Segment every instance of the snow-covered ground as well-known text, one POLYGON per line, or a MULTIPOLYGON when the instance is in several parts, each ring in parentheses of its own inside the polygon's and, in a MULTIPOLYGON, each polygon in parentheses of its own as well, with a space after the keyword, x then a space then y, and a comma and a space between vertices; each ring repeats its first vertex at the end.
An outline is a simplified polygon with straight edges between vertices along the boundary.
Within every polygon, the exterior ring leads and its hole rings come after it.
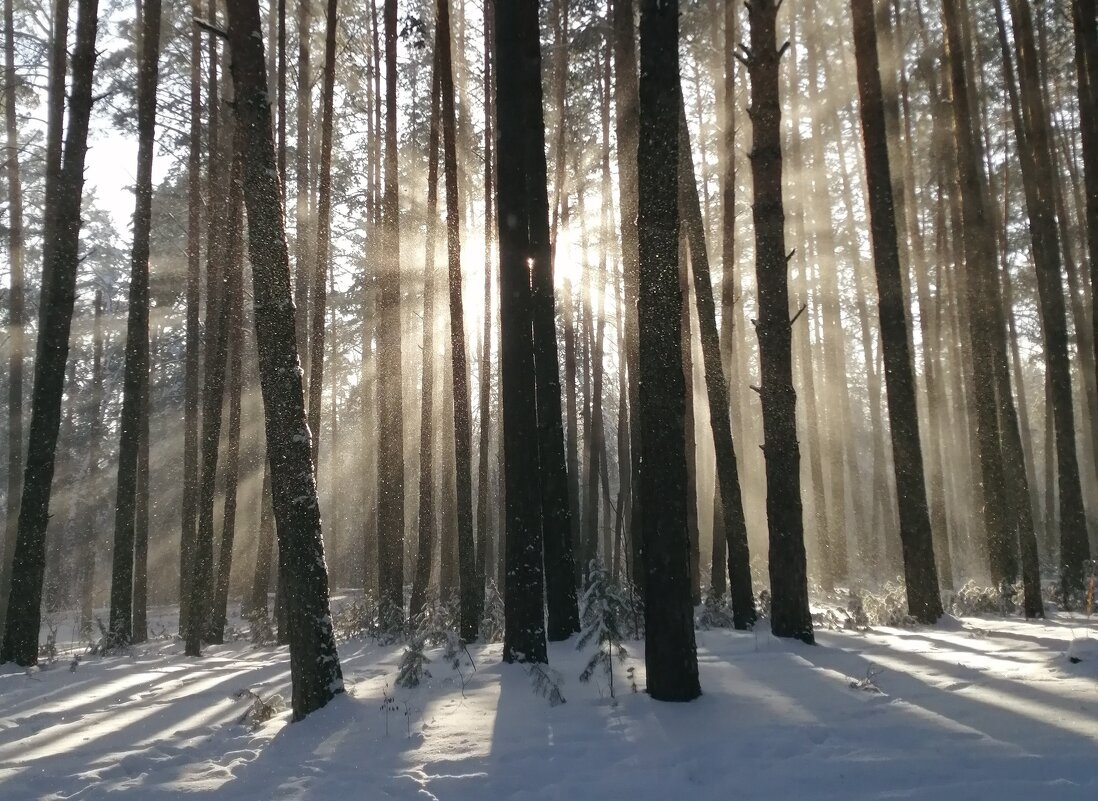
POLYGON ((500 645, 470 647, 477 670, 464 666, 465 683, 437 651, 429 651, 431 678, 414 690, 393 687, 403 648, 353 640, 339 649, 349 692, 304 722, 290 725, 285 711, 255 728, 239 722, 253 700, 233 696, 248 688, 264 699, 289 692, 286 650, 237 643, 211 648, 201 661, 184 658, 180 643, 164 638, 139 647, 128 657, 59 657, 51 666, 31 672, 0 666, 0 798, 10 801, 38 799, 188 798, 362 801, 389 799, 631 799, 774 799, 778 801, 881 799, 1036 801, 1098 798, 1098 622, 1060 616, 1045 622, 984 618, 946 619, 939 627, 819 633, 816 647, 776 640, 766 632, 698 631, 703 698, 687 705, 660 704, 630 689, 629 669, 643 689, 643 645, 631 643, 629 659, 616 666, 617 701, 610 700, 605 681, 578 682, 586 658, 570 642, 551 646, 551 664, 561 675, 565 704, 554 706, 534 692, 524 668, 500 664, 500 645))

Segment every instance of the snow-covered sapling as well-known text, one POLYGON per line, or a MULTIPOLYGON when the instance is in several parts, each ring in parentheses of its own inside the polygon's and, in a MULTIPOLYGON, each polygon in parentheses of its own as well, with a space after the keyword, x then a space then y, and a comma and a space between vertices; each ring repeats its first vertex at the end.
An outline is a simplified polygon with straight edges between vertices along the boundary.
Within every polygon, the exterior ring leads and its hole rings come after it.
POLYGON ((526 668, 534 692, 538 695, 547 699, 551 707, 565 703, 565 699, 560 688, 564 678, 559 672, 543 664, 537 663, 530 663, 526 668))
POLYGON ((628 654, 622 644, 622 626, 630 610, 629 601, 611 579, 604 566, 595 559, 590 564, 588 584, 582 600, 581 625, 582 629, 576 650, 582 650, 592 643, 597 647, 580 676, 581 681, 588 682, 597 671, 602 670, 608 679, 611 698, 615 697, 613 675, 613 660, 615 655, 619 661, 624 661, 628 654))
POLYGON ((431 674, 425 666, 430 661, 425 654, 425 641, 423 637, 417 637, 412 639, 406 648, 402 657, 396 681, 396 685, 409 689, 419 686, 423 679, 431 678, 431 674))

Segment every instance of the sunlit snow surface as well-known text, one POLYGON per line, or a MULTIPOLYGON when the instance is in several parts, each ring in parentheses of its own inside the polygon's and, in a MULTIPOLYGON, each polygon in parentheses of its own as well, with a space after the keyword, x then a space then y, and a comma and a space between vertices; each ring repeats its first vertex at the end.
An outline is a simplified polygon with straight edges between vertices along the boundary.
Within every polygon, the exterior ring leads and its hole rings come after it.
MULTIPOLYGON (((1098 799, 1098 622, 1061 615, 1048 622, 967 618, 928 628, 819 633, 815 648, 776 640, 767 633, 698 632, 703 698, 685 705, 659 704, 630 689, 629 667, 643 690, 643 645, 631 644, 629 660, 616 666, 617 702, 610 702, 606 684, 578 682, 585 659, 570 642, 551 646, 551 664, 563 674, 566 704, 554 707, 533 693, 522 667, 500 665, 500 645, 469 647, 478 668, 462 682, 437 651, 429 652, 432 678, 414 691, 393 687, 402 648, 354 640, 339 647, 349 691, 321 712, 290 726, 287 711, 254 730, 238 722, 251 701, 232 697, 240 689, 289 696, 286 651, 241 643, 209 648, 203 660, 186 659, 179 642, 155 639, 127 657, 85 658, 70 671, 71 656, 62 654, 50 667, 28 673, 9 665, 0 667, 0 799, 219 799, 372 801, 376 799, 611 799, 687 801, 691 799, 836 799, 1018 800, 1098 799), (382 711, 386 684, 399 708, 382 711)), ((167 611, 158 619, 171 630, 167 611)))

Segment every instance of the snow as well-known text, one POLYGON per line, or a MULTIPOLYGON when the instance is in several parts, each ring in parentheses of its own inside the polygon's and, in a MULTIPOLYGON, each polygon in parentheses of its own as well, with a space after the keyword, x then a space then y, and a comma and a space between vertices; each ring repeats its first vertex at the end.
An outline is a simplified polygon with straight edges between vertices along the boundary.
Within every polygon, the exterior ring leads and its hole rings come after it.
MULTIPOLYGON (((614 665, 617 702, 611 702, 604 682, 577 679, 589 656, 569 642, 550 646, 551 666, 560 673, 566 703, 554 706, 534 692, 524 667, 500 663, 501 645, 469 646, 477 667, 463 666, 464 682, 436 649, 430 652, 432 678, 408 691, 394 684, 403 649, 357 639, 339 647, 348 692, 301 723, 290 724, 287 709, 255 727, 240 722, 255 698, 239 691, 251 688, 261 699, 290 695, 286 649, 236 642, 209 648, 204 659, 186 659, 180 643, 165 637, 137 647, 130 656, 85 657, 73 667, 70 653, 39 671, 0 666, 0 798, 24 801, 35 799, 336 799, 600 799, 836 799, 1088 799, 1098 798, 1098 622, 1060 615, 1046 622, 985 618, 947 619, 937 627, 818 632, 818 646, 776 640, 764 628, 751 634, 718 629, 697 632, 703 697, 689 704, 663 704, 631 691, 630 667, 644 689, 643 644, 626 643, 630 658, 614 665)), ((172 610, 162 610, 152 630, 172 630, 172 610)))

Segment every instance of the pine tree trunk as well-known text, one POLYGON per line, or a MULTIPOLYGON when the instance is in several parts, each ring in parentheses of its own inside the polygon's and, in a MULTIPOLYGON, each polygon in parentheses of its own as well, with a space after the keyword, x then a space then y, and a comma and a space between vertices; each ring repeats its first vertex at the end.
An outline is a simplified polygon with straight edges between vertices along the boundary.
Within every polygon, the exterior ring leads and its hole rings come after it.
MULTIPOLYGON (((11 332, 11 349, 9 365, 9 442, 7 492, 3 549, 0 553, 0 639, 5 631, 18 532, 19 506, 24 475, 23 362, 21 356, 24 342, 23 313, 16 320, 16 310, 23 300, 23 292, 16 292, 17 255, 23 256, 22 248, 16 246, 16 240, 22 232, 22 214, 16 215, 17 206, 21 208, 21 186, 17 192, 10 182, 12 175, 11 159, 17 158, 17 153, 8 151, 9 202, 11 206, 10 248, 12 292, 9 301, 11 332), (13 403, 18 392, 18 409, 13 403)), ((43 242, 54 242, 57 234, 52 230, 53 220, 49 210, 55 207, 61 170, 67 54, 69 0, 56 0, 53 11, 50 48, 46 161, 46 179, 43 227, 43 242)), ((5 120, 7 147, 13 147, 14 135, 11 131, 15 113, 14 104, 9 115, 7 104, 15 102, 13 76, 4 80, 11 90, 5 100, 5 120)), ((7 37, 14 35, 14 22, 6 24, 5 53, 5 68, 7 72, 7 37)), ((12 52, 12 70, 14 74, 14 52, 12 52)), ((17 264, 25 267, 21 257, 17 264)), ((45 266, 45 246, 42 259, 45 266)))
POLYGON ((623 325, 630 425, 630 484, 629 505, 625 525, 630 545, 628 558, 638 593, 643 598, 645 591, 643 580, 643 538, 640 534, 639 508, 641 501, 637 487, 641 459, 640 427, 637 423, 639 367, 637 305, 638 301, 639 261, 637 217, 638 209, 638 180, 636 155, 638 147, 638 77, 634 12, 634 0, 615 0, 612 5, 613 50, 615 70, 615 126, 618 162, 620 233, 624 279, 625 311, 623 325))
POLYGON ((243 208, 238 204, 231 224, 239 233, 230 243, 228 260, 230 275, 226 289, 228 306, 225 318, 227 347, 229 351, 227 370, 229 384, 227 389, 229 409, 227 450, 224 474, 224 491, 223 521, 207 636, 210 643, 219 644, 223 642, 228 615, 228 595, 235 538, 238 489, 240 465, 241 403, 243 383, 243 352, 245 339, 243 327, 243 208))
POLYGON ((396 628, 403 622, 404 520, 404 475, 402 393, 400 245, 397 146, 397 15, 396 0, 384 0, 384 17, 386 89, 385 95, 384 192, 382 201, 381 240, 378 263, 377 332, 377 374, 379 445, 377 525, 378 549, 378 574, 382 627, 396 628))
MULTIPOLYGON (((326 284, 330 265, 331 171, 333 129, 336 40, 337 24, 337 0, 328 0, 326 21, 324 75, 322 95, 321 148, 319 163, 316 261, 313 273, 311 335, 309 342, 311 350, 308 404, 309 424, 312 435, 312 460, 315 469, 319 469, 319 450, 323 389, 325 322, 327 295, 326 284)), ((338 446, 333 438, 332 447, 338 446)), ((338 478, 333 476, 329 481, 334 481, 338 478)))
MULTIPOLYGON (((202 208, 201 185, 201 32, 197 25, 192 25, 190 37, 190 92, 188 157, 187 168, 188 194, 186 309, 184 374, 184 417, 183 472, 180 551, 179 616, 181 634, 189 617, 189 590, 197 521, 199 379, 201 278, 201 226, 202 208)), ((191 0, 192 16, 199 15, 199 0, 191 0)))
POLYGON ((455 106, 449 7, 448 0, 438 0, 436 24, 439 28, 439 61, 446 205, 450 333, 453 390, 454 454, 456 477, 457 536, 460 597, 460 634, 466 642, 475 641, 479 627, 483 593, 477 587, 472 491, 472 446, 470 396, 463 310, 460 241, 461 212, 458 203, 459 189, 458 184, 455 106))
POLYGON ((16 110, 17 78, 15 68, 14 23, 13 0, 4 0, 4 111, 6 140, 5 147, 8 211, 7 227, 10 280, 8 326, 9 371, 8 376, 8 442, 6 512, 3 547, 0 551, 0 637, 3 631, 11 574, 11 562, 17 535, 18 508, 23 470, 23 441, 24 295, 25 246, 23 224, 23 201, 16 110))
POLYGON ((425 257, 423 279, 424 304, 423 309, 422 383, 420 429, 420 471, 418 491, 418 541, 409 612, 413 617, 425 613, 436 539, 434 471, 435 467, 433 450, 434 434, 433 418, 435 361, 434 331, 437 323, 434 307, 435 281, 434 255, 436 247, 438 172, 440 138, 439 121, 440 99, 439 95, 440 77, 438 62, 438 47, 439 35, 436 31, 435 60, 433 67, 429 129, 425 257))
POLYGON ((114 547, 112 553, 112 584, 109 628, 114 641, 121 645, 129 644, 133 635, 135 529, 140 442, 148 438, 149 329, 149 243, 151 224, 152 178, 161 13, 160 0, 143 0, 138 40, 140 48, 137 103, 138 152, 135 194, 136 200, 129 294, 117 491, 115 507, 114 547))
MULTIPOLYGON (((1054 205, 1054 193, 1045 192, 1042 185, 1055 175, 1051 149, 1048 113, 1044 101, 1029 3, 1011 0, 1010 7, 1015 44, 1017 51, 1021 93, 1021 125, 1017 134, 1037 282, 1048 374, 1051 383, 1055 426, 1060 509, 1061 583, 1065 599, 1083 596, 1084 563, 1091 558, 1076 448, 1074 409, 1059 235, 1054 205)), ((1024 557, 1028 555, 1027 614, 1040 614, 1039 576, 1035 574, 1036 544, 1031 526, 1020 532, 1024 557)))
POLYGON ((296 204, 294 301, 296 310, 295 324, 305 377, 309 375, 310 368, 309 361, 309 313, 313 249, 310 210, 310 165, 312 112, 311 39, 312 29, 311 0, 297 0, 298 53, 297 74, 295 163, 296 204))
POLYGON ((882 348, 885 360, 886 391, 893 451, 908 608, 910 614, 923 623, 935 623, 942 613, 930 520, 925 487, 911 350, 908 334, 885 118, 872 0, 851 0, 872 240, 876 268, 882 348))
POLYGON ((1077 75, 1078 99, 1084 180, 1085 210, 1085 226, 1092 300, 1091 321, 1093 329, 1092 339, 1095 350, 1095 361, 1098 362, 1098 2, 1094 0, 1072 0, 1072 15, 1075 38, 1075 60, 1077 75))
POLYGON ((257 0, 242 0, 229 5, 229 35, 239 131, 243 131, 243 192, 248 214, 248 245, 252 265, 256 333, 266 432, 271 470, 273 504, 282 557, 281 566, 288 604, 293 719, 299 720, 343 690, 342 676, 333 635, 320 517, 300 375, 294 368, 297 362, 288 254, 282 218, 282 191, 277 174, 257 0))
POLYGON ((494 85, 492 23, 494 13, 491 7, 492 0, 485 0, 484 17, 484 116, 485 120, 484 141, 484 232, 485 244, 482 348, 479 369, 479 390, 478 401, 480 421, 478 448, 477 547, 477 581, 482 593, 485 585, 488 566, 492 564, 491 556, 494 539, 490 523, 489 484, 491 393, 492 289, 492 231, 494 227, 494 125, 492 105, 492 90, 494 85))
POLYGON ((730 417, 731 404, 722 359, 705 233, 684 109, 679 110, 679 202, 689 249, 704 366, 704 372, 716 460, 718 493, 723 517, 714 530, 715 539, 719 528, 726 543, 734 626, 739 629, 751 628, 756 619, 746 524, 730 417))
POLYGON ((700 695, 690 587, 689 546, 687 528, 687 472, 684 422, 686 393, 683 366, 682 298, 679 261, 679 118, 681 105, 678 50, 679 39, 678 2, 641 1, 638 157, 639 305, 639 424, 642 449, 640 483, 646 595, 645 612, 645 660, 648 695, 659 701, 689 701, 700 695))
POLYGON ((515 0, 494 3, 497 145, 497 223, 499 231, 502 405, 506 530, 504 583, 505 623, 503 657, 506 662, 547 662, 543 597, 544 591, 540 453, 530 444, 538 441, 538 411, 532 329, 532 304, 528 262, 536 253, 529 236, 527 158, 530 94, 535 86, 540 105, 540 67, 538 31, 538 8, 536 0, 515 0))
POLYGON ((755 228, 759 318, 756 323, 761 367, 761 395, 767 487, 766 507, 770 539, 769 567, 772 596, 771 629, 776 636, 797 638, 810 643, 814 641, 808 601, 800 480, 800 458, 796 429, 796 396, 792 380, 792 357, 787 264, 790 255, 785 247, 779 90, 780 56, 776 35, 777 3, 773 0, 748 0, 750 41, 746 63, 750 77, 752 134, 751 162, 754 190, 753 216, 755 228))
POLYGON ((47 193, 46 230, 50 236, 44 240, 44 274, 48 276, 42 290, 31 411, 28 454, 24 474, 3 644, 0 650, 0 662, 13 661, 24 667, 37 663, 47 525, 71 327, 79 259, 80 211, 96 55, 97 0, 79 0, 64 155, 54 194, 47 193))
MULTIPOLYGON (((97 289, 95 296, 92 341, 93 350, 88 435, 89 448, 81 484, 85 489, 98 470, 102 428, 101 414, 103 402, 103 307, 102 290, 97 289)), ((85 638, 91 638, 93 623, 93 606, 97 536, 94 511, 85 515, 79 527, 78 550, 80 601, 80 635, 85 638)), ((99 492, 92 489, 93 509, 98 506, 99 492)), ((85 503, 89 493, 84 489, 80 494, 85 503)))

